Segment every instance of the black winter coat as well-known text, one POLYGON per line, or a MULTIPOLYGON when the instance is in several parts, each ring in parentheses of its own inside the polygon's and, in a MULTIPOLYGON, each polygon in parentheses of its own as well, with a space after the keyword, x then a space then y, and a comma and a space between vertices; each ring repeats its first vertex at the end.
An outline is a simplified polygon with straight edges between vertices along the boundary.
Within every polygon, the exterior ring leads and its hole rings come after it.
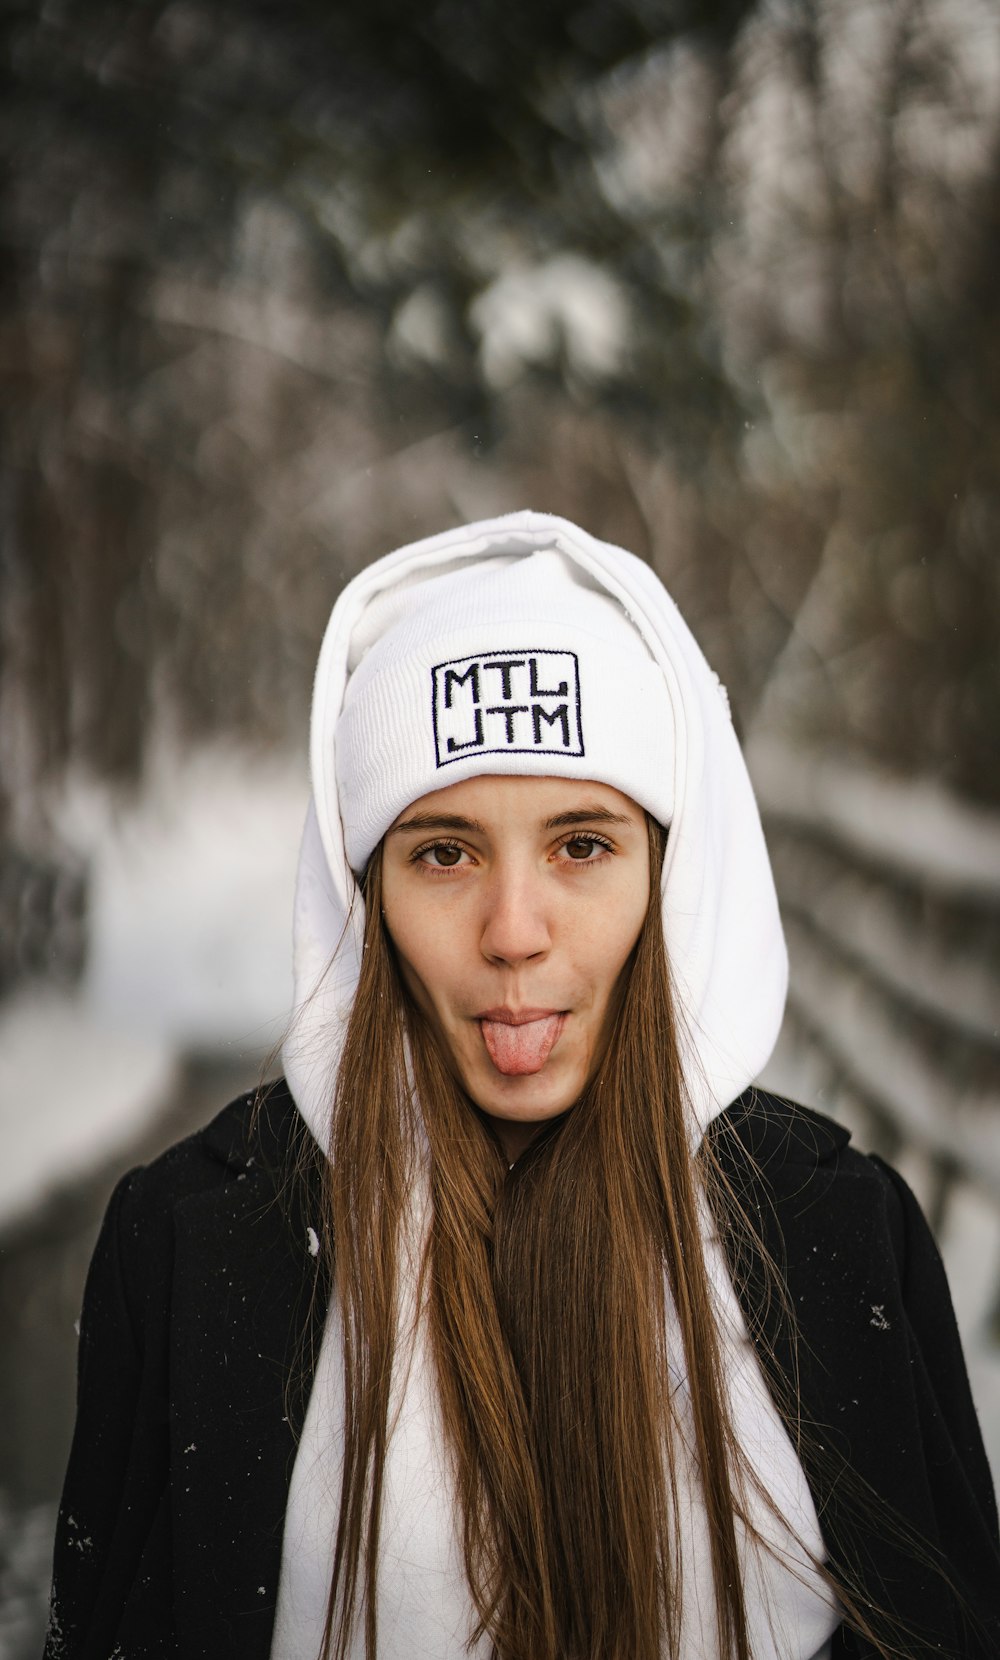
MULTIPOLYGON (((284 1084, 278 1083, 255 1120, 250 1096, 236 1101, 203 1130, 122 1180, 113 1194, 91 1265, 81 1321, 77 1424, 58 1522, 47 1660, 267 1659, 271 1644, 287 1492, 329 1294, 315 1240, 322 1224, 316 1151, 284 1084)), ((806 1435, 802 1458, 831 1558, 849 1562, 872 1600, 906 1622, 906 1655, 996 1660, 1000 1653, 1000 1563, 995 1502, 941 1262, 912 1194, 887 1165, 849 1149, 847 1132, 823 1117, 750 1090, 718 1120, 711 1133, 725 1171, 756 1218, 767 1248, 784 1273, 798 1327, 798 1389, 806 1435), (893 1527, 871 1493, 887 1503, 924 1544, 923 1556, 893 1527), (958 1596, 926 1558, 939 1552, 958 1596)), ((774 1298, 757 1347, 767 1374, 791 1375, 792 1355, 785 1319, 774 1298)), ((875 1650, 843 1627, 834 1640, 834 1660, 863 1660, 875 1650)), ((751 1261, 736 1287, 746 1307, 759 1306, 759 1264, 751 1261)))

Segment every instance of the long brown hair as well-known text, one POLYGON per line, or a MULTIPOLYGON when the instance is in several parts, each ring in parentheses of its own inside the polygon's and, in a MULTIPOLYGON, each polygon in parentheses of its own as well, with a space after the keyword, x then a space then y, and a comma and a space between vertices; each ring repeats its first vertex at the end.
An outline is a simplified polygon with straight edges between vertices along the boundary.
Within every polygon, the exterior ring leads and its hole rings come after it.
POLYGON ((693 1412, 694 1452, 709 1531, 719 1652, 729 1660, 751 1660, 736 1521, 748 1528, 745 1464, 726 1405, 719 1343, 701 1244, 701 1185, 713 1162, 693 1158, 661 921, 659 876, 666 834, 650 820, 651 893, 647 915, 626 974, 612 1037, 596 1075, 578 1104, 541 1133, 511 1169, 488 1122, 462 1091, 428 1026, 408 1002, 381 913, 381 855, 377 849, 365 878, 366 930, 361 973, 336 1087, 328 1177, 329 1227, 344 1334, 345 1412, 341 1496, 322 1660, 343 1660, 360 1616, 369 1660, 376 1655, 376 1582, 403 1226, 419 1159, 428 1157, 432 1212, 417 1290, 430 1337, 458 1504, 466 1574, 478 1622, 469 1639, 487 1635, 497 1660, 678 1660, 682 1614, 677 1494, 680 1464, 666 1353, 664 1274, 675 1306, 693 1412))

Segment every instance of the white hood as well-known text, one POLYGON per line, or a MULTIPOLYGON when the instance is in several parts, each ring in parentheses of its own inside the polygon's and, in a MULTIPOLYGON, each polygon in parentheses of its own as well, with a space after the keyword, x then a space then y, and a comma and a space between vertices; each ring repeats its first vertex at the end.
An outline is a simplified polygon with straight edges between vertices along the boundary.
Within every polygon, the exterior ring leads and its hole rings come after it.
POLYGON ((344 590, 332 611, 316 671, 311 726, 312 799, 302 843, 294 912, 295 1017, 283 1054, 286 1076, 299 1109, 320 1145, 327 1147, 335 1076, 358 979, 364 924, 363 903, 347 860, 336 787, 335 730, 359 641, 371 642, 372 605, 386 590, 455 571, 466 563, 513 558, 552 548, 582 569, 624 608, 663 673, 673 717, 671 798, 674 804, 662 877, 663 922, 676 995, 683 1067, 697 1134, 756 1077, 771 1053, 782 1020, 787 984, 787 960, 771 870, 752 787, 731 723, 726 696, 673 602, 651 570, 634 556, 595 539, 568 521, 550 515, 521 512, 446 532, 402 548, 363 570, 344 590))

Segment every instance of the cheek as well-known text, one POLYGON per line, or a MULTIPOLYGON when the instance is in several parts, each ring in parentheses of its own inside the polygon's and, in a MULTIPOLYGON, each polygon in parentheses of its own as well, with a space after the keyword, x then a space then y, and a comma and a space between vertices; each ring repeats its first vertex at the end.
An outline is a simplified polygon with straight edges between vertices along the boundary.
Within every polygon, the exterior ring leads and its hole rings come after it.
POLYGON ((413 915, 411 906, 403 917, 387 902, 383 911, 386 929, 393 946, 403 981, 418 1008, 427 1015, 433 1016, 435 1007, 448 1003, 453 984, 457 977, 456 964, 457 955, 450 941, 432 919, 413 915))
POLYGON ((645 923, 649 902, 649 881, 629 886, 620 896, 617 903, 611 903, 603 914, 601 928, 594 942, 595 959, 604 964, 609 983, 616 984, 637 943, 645 923))
POLYGON ((605 1049, 620 1009, 630 962, 645 923, 648 902, 643 902, 640 915, 633 895, 632 899, 631 912, 620 916, 619 927, 606 929, 602 941, 602 954, 598 959, 600 976, 595 1003, 596 1024, 592 1028, 591 1042, 595 1045, 591 1061, 596 1061, 605 1049))
POLYGON ((403 982, 416 1007, 429 1019, 434 1020, 437 1007, 446 1001, 441 976, 433 962, 428 961, 425 954, 420 954, 417 962, 410 956, 404 956, 397 948, 397 957, 403 982))

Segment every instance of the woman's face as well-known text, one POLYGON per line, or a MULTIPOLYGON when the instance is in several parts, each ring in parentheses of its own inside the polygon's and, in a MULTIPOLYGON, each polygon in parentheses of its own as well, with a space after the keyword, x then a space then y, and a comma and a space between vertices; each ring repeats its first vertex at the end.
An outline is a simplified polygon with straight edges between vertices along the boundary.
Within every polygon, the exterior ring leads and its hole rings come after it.
POLYGON ((551 778, 483 776, 427 794, 406 808, 385 836, 383 859, 383 911, 406 983, 417 1006, 438 1034, 467 1093, 494 1121, 511 1159, 527 1144, 536 1126, 566 1110, 579 1098, 602 1058, 616 1010, 618 984, 643 924, 649 897, 649 854, 645 815, 633 800, 607 785, 551 778))

